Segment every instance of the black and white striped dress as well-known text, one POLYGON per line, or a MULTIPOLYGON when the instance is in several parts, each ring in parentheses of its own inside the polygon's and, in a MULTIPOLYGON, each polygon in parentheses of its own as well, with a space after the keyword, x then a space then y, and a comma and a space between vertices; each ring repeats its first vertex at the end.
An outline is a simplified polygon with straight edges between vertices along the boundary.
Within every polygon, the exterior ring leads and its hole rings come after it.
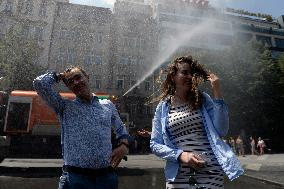
POLYGON ((196 175, 194 177, 198 184, 197 186, 190 185, 188 181, 189 179, 190 170, 189 166, 181 164, 179 170, 178 174, 174 182, 166 182, 166 189, 188 189, 201 187, 204 188, 217 189, 224 188, 224 181, 223 172, 210 146, 205 129, 203 124, 201 110, 191 111, 187 104, 183 104, 176 107, 171 107, 169 114, 169 126, 170 140, 174 143, 181 149, 184 151, 191 152, 199 154, 206 151, 207 157, 210 160, 205 167, 200 170, 196 171, 196 175))

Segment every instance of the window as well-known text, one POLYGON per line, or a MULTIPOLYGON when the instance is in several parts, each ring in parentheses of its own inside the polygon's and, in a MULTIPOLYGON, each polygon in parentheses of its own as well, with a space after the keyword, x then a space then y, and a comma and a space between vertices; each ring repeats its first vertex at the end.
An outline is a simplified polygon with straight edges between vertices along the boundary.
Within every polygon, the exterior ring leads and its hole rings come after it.
POLYGON ((130 109, 130 111, 131 115, 135 115, 137 111, 137 104, 131 104, 130 109))
POLYGON ((102 33, 98 33, 97 38, 96 39, 99 44, 102 43, 103 37, 102 38, 102 33))
POLYGON ((131 59, 128 57, 124 55, 120 58, 120 64, 130 64, 131 63, 131 59))
POLYGON ((272 46, 271 37, 257 35, 256 36, 257 41, 260 41, 263 45, 272 46))
POLYGON ((122 79, 118 79, 117 82, 117 89, 124 89, 124 80, 122 79))
POLYGON ((280 48, 284 48, 284 39, 275 38, 276 46, 276 47, 280 48))
POLYGON ((68 63, 74 64, 76 60, 76 54, 75 49, 68 48, 67 53, 67 59, 68 63))
POLYGON ((150 83, 151 82, 147 81, 145 83, 145 90, 148 91, 150 90, 150 83))
POLYGON ((25 5, 25 10, 24 14, 28 15, 32 15, 33 7, 33 1, 31 0, 26 0, 26 5, 25 3, 26 7, 25 5))
POLYGON ((87 54, 86 52, 84 63, 88 65, 90 65, 94 63, 95 56, 94 55, 92 50, 87 50, 87 54))
POLYGON ((96 89, 100 89, 101 87, 101 79, 98 75, 95 79, 95 87, 96 89))
POLYGON ((64 60, 65 58, 65 50, 62 48, 60 48, 59 53, 57 59, 57 63, 62 64, 66 61, 64 60))
POLYGON ((152 113, 152 107, 150 106, 143 106, 145 107, 144 111, 146 112, 143 112, 147 115, 153 114, 152 113))
POLYGON ((43 41, 43 30, 44 32, 43 27, 35 27, 35 40, 39 41, 43 41))
POLYGON ((7 12, 11 13, 12 12, 13 4, 12 0, 7 0, 5 7, 4 12, 7 12))
POLYGON ((133 64, 136 64, 137 62, 137 58, 136 57, 132 57, 130 61, 132 65, 133 64))
POLYGON ((95 59, 95 63, 99 65, 103 64, 102 63, 102 57, 100 56, 96 56, 95 59))
POLYGON ((40 3, 39 16, 42 17, 46 17, 47 16, 46 11, 47 13, 47 1, 46 0, 42 0, 41 5, 40 3))
POLYGON ((64 30, 64 29, 60 31, 59 34, 59 39, 65 39, 65 37, 67 30, 64 30))

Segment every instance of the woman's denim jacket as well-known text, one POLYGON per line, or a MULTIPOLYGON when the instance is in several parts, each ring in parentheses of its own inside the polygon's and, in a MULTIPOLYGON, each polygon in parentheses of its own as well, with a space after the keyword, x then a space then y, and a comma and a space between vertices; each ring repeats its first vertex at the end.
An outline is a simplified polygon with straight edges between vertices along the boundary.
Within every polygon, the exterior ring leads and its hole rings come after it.
MULTIPOLYGON (((204 98, 204 102, 201 109, 203 121, 209 142, 212 149, 218 161, 224 172, 231 181, 244 173, 244 171, 239 161, 231 149, 221 138, 227 134, 229 126, 228 109, 226 105, 223 100, 212 100, 208 94, 203 93, 204 98)), ((168 115, 170 107, 170 100, 166 100, 161 102, 157 105, 155 116, 153 120, 153 125, 150 143, 151 148, 153 153, 162 158, 166 160, 165 175, 167 181, 174 181, 178 173, 179 165, 179 161, 178 159, 183 150, 179 149, 175 144, 171 142, 169 138, 168 121, 168 115)))

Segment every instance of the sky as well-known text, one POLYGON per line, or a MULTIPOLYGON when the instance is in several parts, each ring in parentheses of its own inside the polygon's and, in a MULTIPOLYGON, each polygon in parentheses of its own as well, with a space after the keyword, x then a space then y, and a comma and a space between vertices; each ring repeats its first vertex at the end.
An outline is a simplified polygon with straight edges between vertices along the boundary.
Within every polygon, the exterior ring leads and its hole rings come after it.
MULTIPOLYGON (((227 7, 231 8, 249 10, 247 11, 258 13, 270 14, 274 17, 279 17, 280 15, 284 15, 284 0, 209 0, 210 4, 217 7, 221 8, 225 8, 227 7)), ((68 0, 72 3, 88 5, 92 5, 100 7, 105 7, 112 8, 115 1, 116 0, 68 0)))

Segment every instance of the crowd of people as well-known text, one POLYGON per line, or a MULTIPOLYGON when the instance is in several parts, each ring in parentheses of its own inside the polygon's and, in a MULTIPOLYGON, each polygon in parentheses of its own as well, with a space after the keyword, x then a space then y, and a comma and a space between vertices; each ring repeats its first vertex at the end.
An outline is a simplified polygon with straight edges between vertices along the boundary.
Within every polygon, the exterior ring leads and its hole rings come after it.
POLYGON ((235 138, 235 139, 232 137, 228 137, 228 139, 223 139, 233 150, 236 155, 245 157, 245 154, 258 155, 264 155, 265 151, 269 151, 271 149, 267 149, 267 147, 265 141, 260 137, 257 138, 257 139, 254 137, 252 135, 246 143, 240 135, 235 138))

